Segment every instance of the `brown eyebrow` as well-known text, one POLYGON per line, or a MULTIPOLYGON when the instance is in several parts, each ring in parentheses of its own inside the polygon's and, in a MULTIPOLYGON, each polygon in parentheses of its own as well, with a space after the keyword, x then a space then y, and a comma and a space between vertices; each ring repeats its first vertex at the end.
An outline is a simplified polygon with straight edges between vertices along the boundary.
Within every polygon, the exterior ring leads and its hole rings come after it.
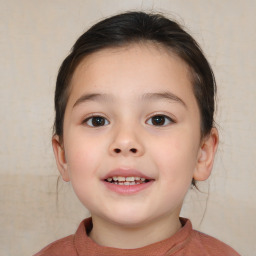
MULTIPOLYGON (((181 103, 186 109, 187 107, 187 106, 183 100, 174 94, 170 92, 166 91, 167 92, 151 93, 146 93, 142 95, 142 100, 146 100, 163 99, 174 101, 181 103)), ((97 100, 104 101, 108 101, 114 98, 107 94, 93 93, 89 93, 91 94, 85 94, 78 98, 73 106, 73 108, 78 105, 87 101, 93 101, 97 100)))
POLYGON ((99 100, 104 101, 112 99, 112 97, 111 96, 107 94, 91 93, 89 94, 85 94, 78 98, 73 106, 73 108, 78 105, 87 101, 92 101, 99 100))
POLYGON ((178 102, 182 104, 186 109, 187 107, 187 106, 183 100, 174 94, 168 91, 164 92, 154 93, 149 93, 143 94, 142 98, 143 100, 160 99, 164 99, 178 102))

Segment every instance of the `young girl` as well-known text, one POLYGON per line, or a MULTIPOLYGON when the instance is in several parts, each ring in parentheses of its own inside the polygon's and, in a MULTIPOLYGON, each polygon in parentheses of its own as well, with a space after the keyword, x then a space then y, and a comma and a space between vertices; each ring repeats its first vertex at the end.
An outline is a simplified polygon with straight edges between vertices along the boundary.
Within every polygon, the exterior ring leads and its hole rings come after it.
POLYGON ((214 117, 215 80, 210 66, 195 40, 176 23, 160 15, 147 14, 142 12, 130 12, 111 17, 96 24, 79 38, 60 68, 57 80, 55 96, 55 108, 56 112, 55 131, 52 142, 58 168, 64 181, 70 181, 76 194, 84 206, 89 209, 92 217, 82 221, 75 234, 57 241, 47 246, 35 255, 78 256, 88 255, 143 255, 232 256, 239 255, 232 248, 216 239, 194 230, 189 220, 179 216, 184 198, 190 186, 207 179, 211 173, 218 142, 218 133, 214 125, 214 117))

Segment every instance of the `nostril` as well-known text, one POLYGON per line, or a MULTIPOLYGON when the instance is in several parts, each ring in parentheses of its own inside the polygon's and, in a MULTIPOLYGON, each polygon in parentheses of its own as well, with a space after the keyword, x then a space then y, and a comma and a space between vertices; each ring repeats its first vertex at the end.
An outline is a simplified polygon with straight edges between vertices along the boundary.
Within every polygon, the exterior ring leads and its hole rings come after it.
POLYGON ((121 151, 121 150, 117 148, 115 149, 114 150, 115 153, 120 153, 121 151))
POLYGON ((137 152, 137 149, 133 148, 129 150, 132 152, 135 153, 137 152))

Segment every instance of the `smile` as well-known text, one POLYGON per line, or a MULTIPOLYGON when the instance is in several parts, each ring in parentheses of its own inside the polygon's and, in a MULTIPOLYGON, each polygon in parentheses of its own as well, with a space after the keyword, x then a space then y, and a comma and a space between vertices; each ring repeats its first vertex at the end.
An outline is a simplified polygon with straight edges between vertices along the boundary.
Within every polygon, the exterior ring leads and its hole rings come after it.
POLYGON ((135 169, 127 168, 118 168, 113 170, 112 170, 105 175, 102 179, 103 183, 107 189, 121 195, 131 195, 136 194, 151 187, 154 183, 155 179, 149 176, 147 176, 143 173, 135 169))
POLYGON ((113 176, 115 177, 110 177, 104 180, 107 182, 118 185, 127 185, 125 186, 132 185, 137 185, 149 182, 150 180, 147 179, 143 177, 129 177, 117 176, 113 176))

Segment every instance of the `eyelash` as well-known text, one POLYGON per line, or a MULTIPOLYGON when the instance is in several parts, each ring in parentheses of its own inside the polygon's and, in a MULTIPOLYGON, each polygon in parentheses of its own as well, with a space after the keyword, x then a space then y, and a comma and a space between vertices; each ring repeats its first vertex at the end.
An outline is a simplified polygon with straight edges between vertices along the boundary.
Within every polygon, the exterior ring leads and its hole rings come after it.
MULTIPOLYGON (((100 127, 105 126, 110 124, 110 122, 104 117, 100 115, 93 115, 95 116, 91 116, 85 119, 82 123, 85 124, 90 127, 100 127), (103 121, 103 124, 97 125, 93 125, 93 118, 94 119, 98 118, 98 120, 94 120, 95 121, 103 121), (106 123, 107 121, 107 125, 106 123)), ((148 123, 148 121, 153 119, 154 118, 164 118, 164 123, 159 125, 159 124, 154 124, 153 125, 152 120, 150 125, 157 126, 161 127, 166 126, 172 123, 175 123, 175 121, 171 118, 168 116, 161 114, 155 114, 146 120, 146 123, 148 123), (168 122, 167 124, 165 123, 168 122)))
POLYGON ((176 123, 175 122, 173 119, 166 115, 162 114, 156 114, 152 116, 148 119, 147 118, 147 122, 153 118, 164 118, 164 123, 163 125, 159 124, 161 125, 154 125, 152 122, 152 120, 150 125, 159 126, 161 127, 166 126, 172 123, 176 123), (168 122, 166 125, 166 121, 168 122))

